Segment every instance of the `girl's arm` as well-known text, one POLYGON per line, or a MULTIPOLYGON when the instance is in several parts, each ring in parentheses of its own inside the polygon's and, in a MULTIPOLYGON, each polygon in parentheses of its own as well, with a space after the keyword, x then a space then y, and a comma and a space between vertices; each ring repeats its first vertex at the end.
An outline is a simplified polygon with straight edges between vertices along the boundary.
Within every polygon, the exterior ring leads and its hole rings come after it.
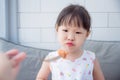
POLYGON ((94 80, 105 80, 104 76, 100 67, 100 65, 97 59, 95 59, 94 63, 93 76, 94 80))
POLYGON ((39 71, 37 75, 36 80, 47 80, 49 73, 50 73, 49 62, 45 62, 45 60, 42 65, 40 70, 39 71))

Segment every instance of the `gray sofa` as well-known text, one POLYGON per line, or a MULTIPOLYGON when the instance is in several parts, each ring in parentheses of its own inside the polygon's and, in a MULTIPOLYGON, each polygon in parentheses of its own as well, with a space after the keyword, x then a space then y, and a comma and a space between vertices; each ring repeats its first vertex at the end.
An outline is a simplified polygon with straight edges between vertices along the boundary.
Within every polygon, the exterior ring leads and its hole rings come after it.
MULTIPOLYGON (((90 50, 96 53, 96 57, 97 57, 99 61, 103 72, 106 80, 120 80, 120 68, 119 70, 120 64, 120 41, 116 42, 118 41, 98 41, 88 40, 90 41, 86 41, 83 47, 88 50, 90 50)), ((20 50, 21 51, 25 51, 27 53, 27 57, 21 64, 21 68, 19 73, 17 77, 17 80, 35 80, 37 74, 44 58, 50 51, 51 51, 53 50, 42 49, 34 48, 26 46, 16 44, 8 41, 1 38, 0 39, 0 52, 4 52, 11 49, 16 48, 20 50)), ((47 80, 51 80, 49 75, 49 79, 47 80)))

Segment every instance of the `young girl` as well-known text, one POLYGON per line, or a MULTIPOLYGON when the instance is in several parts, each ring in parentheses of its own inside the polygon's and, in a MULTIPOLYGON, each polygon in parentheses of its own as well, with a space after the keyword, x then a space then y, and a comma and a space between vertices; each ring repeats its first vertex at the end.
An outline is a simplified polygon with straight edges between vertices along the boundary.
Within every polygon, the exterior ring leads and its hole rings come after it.
POLYGON ((59 54, 58 51, 56 51, 49 53, 42 65, 42 66, 37 76, 36 80, 47 80, 47 78, 50 72, 52 73, 52 80, 104 80, 104 77, 99 64, 95 56, 95 53, 94 53, 90 51, 84 50, 82 49, 82 45, 83 45, 90 32, 90 30, 91 22, 90 17, 86 9, 83 7, 79 5, 69 5, 61 11, 56 22, 56 30, 58 38, 59 44, 60 42, 61 48, 59 49, 63 50, 68 53, 65 57, 55 58, 57 59, 49 60, 50 59, 60 55, 59 54))

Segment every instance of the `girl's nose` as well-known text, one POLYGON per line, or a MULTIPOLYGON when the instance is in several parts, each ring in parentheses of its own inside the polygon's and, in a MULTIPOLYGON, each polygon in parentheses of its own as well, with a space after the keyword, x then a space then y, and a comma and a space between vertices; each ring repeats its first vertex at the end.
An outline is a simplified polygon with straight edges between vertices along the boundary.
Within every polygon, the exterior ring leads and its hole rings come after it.
POLYGON ((68 40, 73 41, 75 40, 75 35, 73 34, 68 34, 68 40))

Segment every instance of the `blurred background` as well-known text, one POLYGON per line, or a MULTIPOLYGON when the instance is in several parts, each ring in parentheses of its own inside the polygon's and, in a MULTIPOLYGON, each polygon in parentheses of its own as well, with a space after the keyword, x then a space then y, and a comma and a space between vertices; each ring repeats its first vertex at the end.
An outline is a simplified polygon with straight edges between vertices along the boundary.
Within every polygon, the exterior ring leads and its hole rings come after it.
POLYGON ((88 39, 89 40, 109 41, 120 41, 120 0, 0 0, 0 37, 4 38, 15 43, 21 44, 23 45, 30 46, 38 48, 47 49, 55 49, 59 48, 59 44, 58 44, 55 30, 55 26, 54 26, 58 15, 61 10, 65 7, 70 4, 79 4, 84 6, 89 12, 91 16, 92 20, 92 29, 91 34, 88 39))

